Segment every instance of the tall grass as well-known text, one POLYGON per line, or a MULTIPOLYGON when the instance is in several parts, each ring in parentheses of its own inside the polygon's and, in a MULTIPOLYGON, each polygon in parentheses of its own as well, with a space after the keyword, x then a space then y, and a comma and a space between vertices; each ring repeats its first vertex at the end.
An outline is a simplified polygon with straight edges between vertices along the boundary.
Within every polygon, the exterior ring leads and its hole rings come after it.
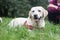
POLYGON ((36 30, 28 31, 27 27, 26 29, 25 26, 20 27, 22 28, 17 27, 15 28, 11 28, 7 26, 9 22, 10 22, 12 18, 3 18, 3 22, 1 23, 0 24, 0 40, 60 40, 60 25, 56 25, 52 24, 47 21, 46 22, 46 26, 44 30, 36 30))

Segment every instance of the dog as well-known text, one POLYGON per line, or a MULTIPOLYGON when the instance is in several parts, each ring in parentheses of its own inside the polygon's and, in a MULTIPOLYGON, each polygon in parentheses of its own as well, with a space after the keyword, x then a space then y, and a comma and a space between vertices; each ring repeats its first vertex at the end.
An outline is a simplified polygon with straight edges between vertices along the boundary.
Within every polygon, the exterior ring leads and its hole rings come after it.
POLYGON ((2 23, 2 18, 0 16, 0 23, 2 23))
POLYGON ((11 21, 8 25, 11 27, 14 27, 24 25, 28 28, 31 29, 36 29, 34 28, 40 29, 41 28, 45 28, 45 21, 44 20, 45 18, 48 14, 47 10, 46 10, 41 6, 35 6, 37 7, 32 7, 29 12, 28 18, 16 18, 11 21))

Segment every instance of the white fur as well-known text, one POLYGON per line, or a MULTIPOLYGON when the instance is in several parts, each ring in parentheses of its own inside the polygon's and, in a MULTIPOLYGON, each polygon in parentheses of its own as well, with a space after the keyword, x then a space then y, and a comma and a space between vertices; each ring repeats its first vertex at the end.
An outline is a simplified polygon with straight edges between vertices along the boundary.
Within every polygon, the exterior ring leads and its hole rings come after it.
POLYGON ((31 24, 30 19, 28 18, 16 18, 12 20, 8 25, 11 27, 22 26, 23 25, 25 21, 29 21, 27 22, 30 26, 31 24))
POLYGON ((2 18, 0 16, 0 23, 2 23, 2 18))
POLYGON ((38 28, 44 28, 45 26, 45 21, 44 20, 45 18, 48 14, 47 10, 46 10, 41 6, 35 6, 37 7, 32 7, 30 11, 29 12, 29 16, 32 20, 32 22, 35 28, 37 24, 35 21, 37 20, 34 20, 34 15, 38 15, 36 16, 41 19, 39 20, 38 21, 38 28), (41 11, 38 11, 39 10, 41 11), (33 13, 33 11, 34 11, 34 12, 33 13), (42 18, 40 18, 40 17, 41 17, 42 18))
POLYGON ((28 18, 16 18, 12 20, 8 25, 11 27, 21 26, 21 25, 24 25, 24 22, 27 21, 27 23, 28 25, 32 25, 33 26, 33 28, 42 28, 43 27, 44 28, 45 27, 45 21, 44 20, 46 16, 48 15, 48 12, 42 7, 41 6, 32 7, 31 10, 29 11, 29 15, 28 18), (36 14, 38 18, 40 18, 40 20, 38 20, 38 23, 35 22, 36 20, 34 19, 34 15, 36 14), (38 10, 40 10, 40 12, 38 10), (37 24, 39 25, 37 26, 37 24), (33 11, 34 11, 34 12, 33 11), (40 18, 41 17, 41 18, 40 18))

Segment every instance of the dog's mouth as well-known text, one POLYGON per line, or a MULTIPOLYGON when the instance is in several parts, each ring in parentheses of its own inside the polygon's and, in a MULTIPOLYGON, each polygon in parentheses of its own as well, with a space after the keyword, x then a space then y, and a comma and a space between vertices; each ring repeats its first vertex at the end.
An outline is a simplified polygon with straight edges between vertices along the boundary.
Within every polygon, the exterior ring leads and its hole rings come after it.
POLYGON ((34 15, 34 19, 36 23, 37 22, 42 18, 37 16, 38 15, 34 15))
POLYGON ((34 22, 37 22, 41 19, 37 17, 33 19, 36 21, 34 22))

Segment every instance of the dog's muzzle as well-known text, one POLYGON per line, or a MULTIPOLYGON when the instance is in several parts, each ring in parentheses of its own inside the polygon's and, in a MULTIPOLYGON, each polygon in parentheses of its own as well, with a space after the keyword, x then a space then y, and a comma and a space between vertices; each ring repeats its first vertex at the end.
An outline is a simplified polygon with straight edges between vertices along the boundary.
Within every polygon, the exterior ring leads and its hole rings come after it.
POLYGON ((34 19, 38 19, 37 15, 34 15, 34 19))
POLYGON ((36 21, 38 21, 42 18, 37 16, 38 15, 34 15, 34 20, 36 21))

